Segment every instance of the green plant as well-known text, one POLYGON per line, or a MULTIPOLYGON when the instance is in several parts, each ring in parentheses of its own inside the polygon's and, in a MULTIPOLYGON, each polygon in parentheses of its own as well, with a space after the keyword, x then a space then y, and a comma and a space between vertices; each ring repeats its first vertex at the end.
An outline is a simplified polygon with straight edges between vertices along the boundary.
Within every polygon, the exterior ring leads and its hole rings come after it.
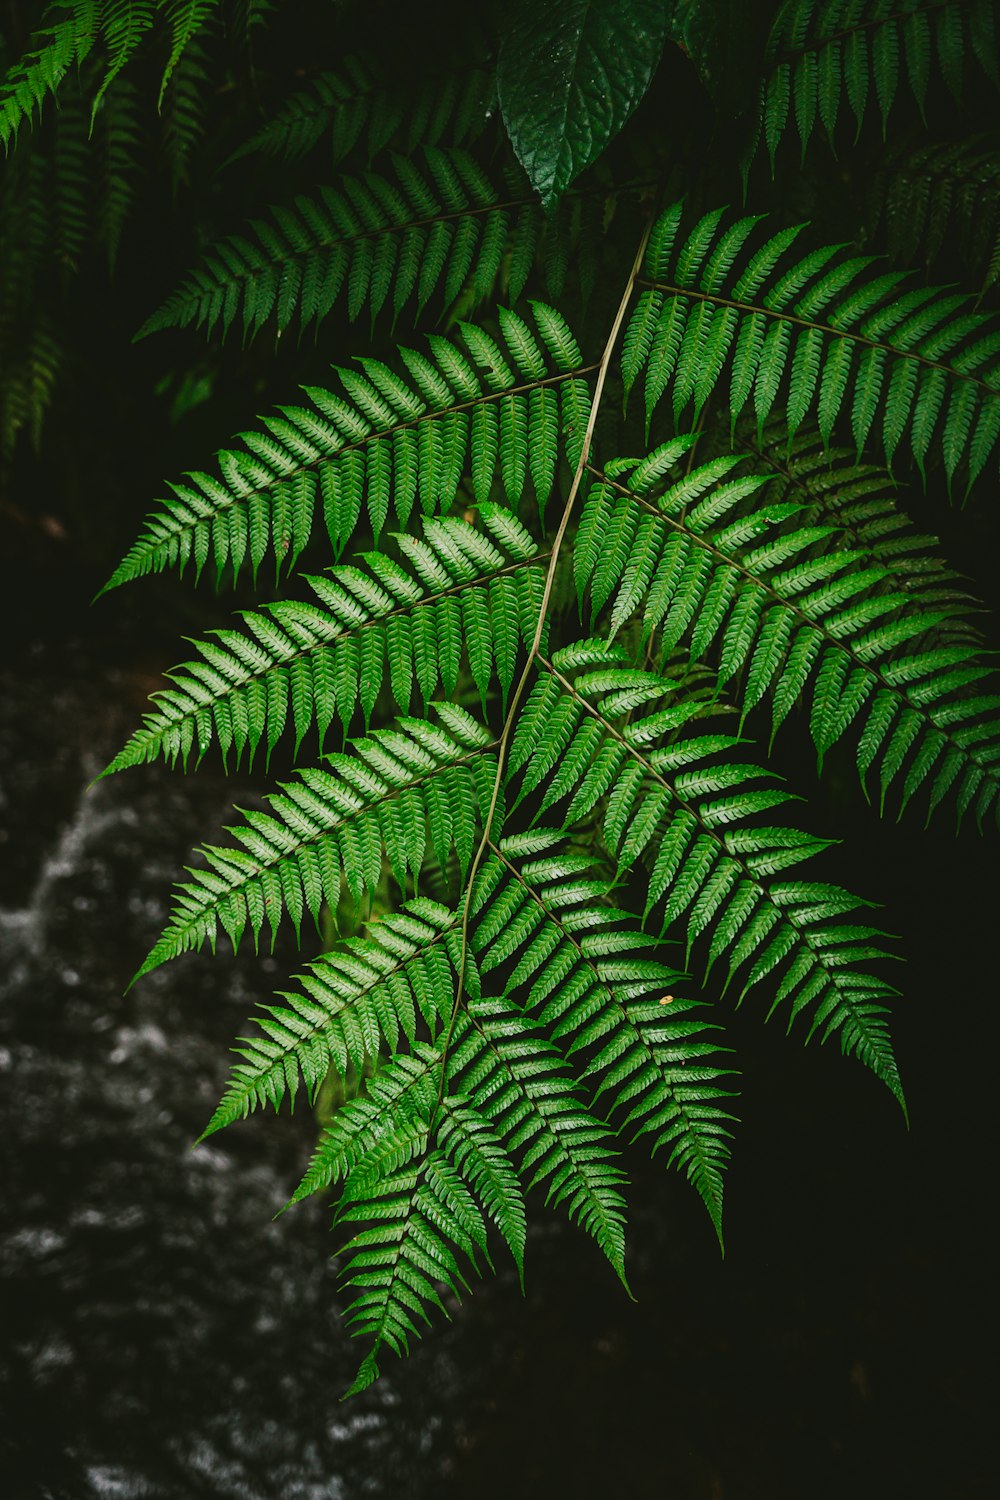
MULTIPOLYGON (((523 1268, 526 1189, 540 1187, 593 1237, 624 1282, 624 1173, 616 1136, 639 1141, 690 1178, 720 1234, 736 1075, 719 1035, 726 991, 766 993, 769 1013, 860 1058, 906 1106, 888 1035, 884 933, 857 913, 867 904, 810 868, 827 841, 799 829, 770 760, 778 733, 809 734, 819 766, 853 757, 866 796, 995 821, 1000 787, 1000 700, 965 588, 899 506, 901 479, 964 499, 995 472, 1000 420, 1000 326, 985 307, 823 238, 787 210, 833 180, 813 153, 875 153, 893 173, 897 146, 878 139, 907 109, 948 110, 966 69, 977 69, 970 108, 997 79, 992 6, 978 1, 800 0, 733 10, 720 0, 491 7, 484 35, 407 94, 379 56, 350 58, 247 117, 227 159, 297 163, 299 192, 256 214, 249 230, 210 235, 203 257, 140 332, 195 325, 215 341, 314 340, 338 359, 333 379, 280 406, 161 500, 106 588, 172 568, 266 597, 196 644, 109 770, 162 758, 185 767, 210 752, 239 767, 295 760, 266 813, 251 809, 188 871, 166 930, 138 973, 206 943, 272 940, 281 921, 322 927, 349 902, 362 919, 257 1016, 206 1134, 335 1077, 362 1083, 332 1111, 295 1199, 337 1185, 352 1328, 369 1341, 356 1390, 490 1263, 493 1228, 523 1268), (804 166, 781 164, 792 114, 804 166), (714 208, 744 181, 751 210, 714 208), (742 26, 755 44, 733 59, 732 30, 742 26), (859 141, 845 144, 839 124, 849 108, 859 141)), ((167 99, 217 7, 146 5, 122 31, 117 6, 65 8, 9 76, 4 133, 27 132, 72 62, 92 67, 93 118, 121 88, 147 30, 166 55, 159 98, 167 99)), ((968 202, 966 240, 982 294, 982 247, 994 232, 968 202)), ((114 200, 124 213, 126 170, 113 167, 114 200)), ((934 213, 928 263, 943 249, 934 213)))

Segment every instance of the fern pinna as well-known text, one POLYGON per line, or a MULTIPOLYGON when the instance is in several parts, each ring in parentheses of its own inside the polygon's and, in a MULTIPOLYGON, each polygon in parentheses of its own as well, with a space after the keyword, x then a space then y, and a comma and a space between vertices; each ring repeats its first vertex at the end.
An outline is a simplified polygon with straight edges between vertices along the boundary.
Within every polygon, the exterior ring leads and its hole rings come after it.
MULTIPOLYGON (((335 1197, 348 1323, 365 1345, 355 1391, 460 1299, 506 1247, 523 1276, 533 1190, 590 1234, 627 1286, 626 1199, 629 1153, 645 1148, 691 1182, 721 1241, 723 1182, 737 1120, 738 1065, 724 1036, 730 1002, 858 1058, 906 1108, 889 1032, 891 944, 867 907, 824 869, 826 841, 776 772, 772 752, 805 760, 798 786, 853 761, 861 791, 881 809, 994 825, 1000 805, 1000 696, 975 601, 922 522, 934 498, 972 505, 995 478, 1000 427, 1000 326, 991 311, 996 233, 992 146, 975 117, 935 144, 920 123, 996 88, 995 9, 983 0, 797 0, 753 8, 751 116, 726 114, 718 8, 620 0, 541 8, 525 3, 488 9, 462 58, 439 46, 428 74, 401 79, 375 50, 287 76, 261 58, 242 135, 219 137, 220 181, 277 161, 281 174, 231 222, 198 224, 199 255, 139 331, 198 330, 218 352, 236 334, 263 360, 268 339, 329 353, 333 373, 317 377, 164 492, 106 589, 172 569, 240 593, 240 613, 196 640, 108 770, 217 756, 224 767, 280 776, 265 808, 250 806, 196 856, 140 974, 203 945, 272 944, 284 922, 306 952, 300 973, 256 1012, 206 1136, 257 1110, 336 1096, 292 1202, 319 1191, 335 1197), (812 175, 833 151, 844 195, 873 159, 846 243, 802 219, 803 202, 829 224, 812 175), (670 105, 681 68, 711 87, 719 128, 691 130, 670 105), (951 204, 960 204, 958 239, 941 234, 951 204)), ((102 232, 111 258, 118 252, 141 134, 128 108, 147 56, 176 153, 167 170, 182 184, 200 133, 211 133, 217 43, 235 30, 224 5, 58 6, 10 70, 0 105, 18 195, 37 205, 47 129, 79 156, 78 116, 101 129, 123 111, 102 232), (57 130, 49 106, 77 87, 57 130)), ((56 200, 66 244, 86 239, 86 194, 56 200)))

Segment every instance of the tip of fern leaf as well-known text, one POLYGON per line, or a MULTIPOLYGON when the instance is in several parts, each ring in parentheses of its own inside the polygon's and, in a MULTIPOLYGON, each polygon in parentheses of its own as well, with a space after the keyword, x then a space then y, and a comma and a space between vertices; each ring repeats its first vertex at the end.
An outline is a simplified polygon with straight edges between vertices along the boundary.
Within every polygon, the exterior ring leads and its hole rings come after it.
POLYGON ((360 1366, 353 1382, 341 1395, 340 1400, 345 1401, 366 1389, 378 1379, 381 1373, 374 1348, 365 1358, 360 1366))
POLYGON ((162 944, 158 942, 147 956, 143 963, 129 981, 124 992, 127 995, 138 981, 154 969, 159 967, 166 961, 170 954, 163 951, 162 944))
POLYGON ((149 757, 144 757, 142 753, 136 751, 133 740, 130 740, 121 748, 107 765, 97 774, 89 785, 89 789, 94 787, 106 777, 143 763, 149 757))
POLYGON ((609 1256, 608 1259, 621 1283, 629 1300, 634 1304, 638 1304, 638 1299, 633 1292, 630 1286, 625 1269, 624 1260, 617 1257, 613 1258, 609 1256))
POLYGON ((275 1220, 291 1208, 311 1196, 316 1189, 307 1185, 307 1181, 303 1180, 297 1187, 289 1199, 274 1215, 275 1220))
POLYGON ((725 1258, 725 1244, 722 1220, 722 1212, 721 1203, 717 1205, 705 1202, 719 1246, 721 1260, 725 1258))
POLYGON ((172 320, 164 316, 164 309, 160 308, 144 321, 133 335, 131 341, 134 345, 152 334, 173 326, 172 320))
POLYGON ((204 1129, 192 1143, 191 1147, 192 1151, 232 1121, 232 1115, 224 1114, 221 1106, 217 1109, 204 1129))
POLYGON ((90 602, 92 606, 100 600, 107 594, 121 585, 122 580, 120 577, 121 570, 119 567, 92 597, 90 602))
POLYGON ((908 1106, 900 1078, 893 1059, 890 1059, 890 1064, 883 1070, 878 1070, 876 1075, 885 1085, 899 1106, 902 1113, 905 1127, 908 1132, 911 1127, 908 1106))

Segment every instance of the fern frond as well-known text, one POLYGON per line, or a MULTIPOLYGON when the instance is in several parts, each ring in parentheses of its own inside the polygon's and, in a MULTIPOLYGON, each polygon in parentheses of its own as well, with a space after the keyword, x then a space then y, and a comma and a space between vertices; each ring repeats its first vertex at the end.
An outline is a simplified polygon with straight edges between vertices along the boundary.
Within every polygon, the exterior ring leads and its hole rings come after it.
POLYGON ((883 229, 891 256, 898 262, 930 268, 944 258, 949 262, 958 254, 969 278, 979 285, 981 297, 1000 281, 1000 143, 996 136, 979 136, 954 142, 927 144, 893 154, 873 181, 870 197, 871 233, 883 229))
POLYGON ((623 1115, 623 1126, 638 1138, 649 1136, 651 1153, 668 1148, 668 1164, 683 1170, 702 1198, 722 1241, 722 1174, 728 1158, 728 1115, 720 1105, 730 1095, 718 1086, 725 1073, 717 1064, 718 1049, 697 1003, 674 993, 686 979, 656 957, 662 945, 641 930, 631 914, 610 904, 611 883, 593 878, 594 857, 565 852, 562 831, 538 829, 491 844, 491 854, 476 885, 474 946, 481 975, 510 964, 504 993, 516 998, 575 1065, 584 1050, 589 1058, 579 1076, 623 1115))
POLYGON ((238 320, 245 339, 254 337, 271 318, 279 336, 296 320, 303 331, 322 322, 343 293, 352 322, 368 307, 375 318, 388 304, 396 317, 411 301, 417 316, 438 291, 449 305, 469 283, 473 302, 481 302, 494 289, 507 240, 511 214, 536 212, 527 194, 519 203, 507 203, 467 151, 427 147, 422 154, 423 171, 403 155, 392 155, 392 176, 373 174, 343 178, 341 189, 322 188, 316 198, 298 197, 292 207, 273 208, 269 219, 252 222, 249 233, 225 239, 209 251, 202 264, 139 330, 139 339, 162 329, 194 325, 207 334, 219 330, 224 337, 238 320))
POLYGON ((31 128, 49 96, 59 93, 66 74, 91 59, 98 63, 90 100, 90 119, 92 125, 109 91, 162 18, 169 33, 169 54, 160 85, 160 105, 178 63, 219 9, 217 0, 58 0, 47 7, 48 23, 33 34, 30 50, 9 70, 0 88, 0 139, 8 150, 23 124, 31 128))
MULTIPOLYGON (((563 834, 544 830, 499 841, 478 877, 473 905, 476 992, 486 974, 514 962, 504 988, 510 998, 530 980, 526 1006, 600 1099, 607 1094, 637 1137, 649 1136, 652 1153, 665 1147, 702 1196, 721 1237, 722 1170, 728 1157, 725 1100, 709 1027, 691 1003, 672 994, 683 977, 651 956, 658 942, 642 933, 631 916, 607 903, 609 884, 583 879, 594 861, 562 850, 563 834), (577 1057, 585 1048, 589 1058, 583 1071, 577 1057)), ((318 960, 300 978, 301 992, 283 992, 257 1021, 258 1033, 236 1049, 242 1059, 205 1135, 268 1102, 277 1108, 287 1092, 294 1098, 301 1074, 312 1097, 330 1067, 343 1077, 351 1065, 358 1073, 386 1047, 392 1055, 422 1027, 434 1042, 448 1020, 462 959, 459 917, 437 903, 417 899, 318 960)), ((485 1202, 520 1263, 523 1250, 523 1217, 504 1208, 511 1200, 500 1139, 476 1112, 475 1094, 493 1094, 495 1059, 469 1072, 468 1049, 479 1056, 482 1037, 454 1053, 455 1077, 445 1096, 440 1139, 485 1202)), ((566 1156, 546 1134, 542 1160, 566 1156)), ((523 1124, 523 1099, 508 1129, 523 1124)))
POLYGON ((369 722, 387 670, 397 709, 408 713, 414 688, 425 706, 441 684, 448 698, 454 695, 463 659, 483 699, 495 679, 507 699, 519 646, 531 644, 544 584, 543 555, 514 515, 501 507, 484 502, 478 509, 484 530, 454 518, 423 521, 421 540, 403 534, 397 538, 401 562, 381 551, 363 555, 356 566, 332 568, 307 580, 317 601, 306 605, 287 600, 244 616, 243 631, 217 631, 210 642, 195 643, 201 659, 168 673, 172 686, 154 695, 157 706, 106 770, 110 773, 160 757, 186 765, 193 748, 200 758, 215 737, 225 760, 232 748, 238 764, 264 745, 269 756, 286 725, 294 726, 296 751, 314 724, 321 744, 335 716, 347 732, 359 702, 369 722))
POLYGON ((369 1386, 379 1375, 379 1357, 384 1345, 400 1356, 409 1352, 410 1339, 421 1335, 420 1323, 430 1324, 429 1310, 435 1308, 448 1316, 441 1292, 460 1300, 470 1269, 477 1272, 476 1252, 485 1253, 485 1228, 478 1205, 445 1155, 427 1148, 426 1137, 414 1132, 411 1148, 417 1159, 386 1174, 376 1160, 338 1216, 339 1221, 366 1225, 347 1245, 344 1284, 354 1292, 346 1316, 354 1335, 370 1338, 373 1344, 345 1398, 369 1386))
MULTIPOLYGON (((93 103, 95 113, 109 87, 132 59, 146 34, 150 32, 157 17, 157 11, 166 7, 177 8, 168 0, 104 0, 101 9, 100 34, 105 54, 105 72, 93 103)), ((180 8, 191 8, 196 0, 180 0, 180 8)))
POLYGON ((424 513, 447 510, 455 502, 468 472, 474 499, 489 500, 497 480, 511 507, 517 506, 529 474, 540 508, 548 497, 561 451, 573 464, 585 430, 589 400, 579 348, 562 318, 543 303, 531 304, 537 334, 514 313, 500 310, 500 341, 473 325, 461 324, 464 351, 456 341, 430 337, 430 357, 404 348, 405 378, 377 359, 358 360, 361 369, 338 369, 343 396, 312 386, 304 391, 311 405, 280 408, 280 415, 264 420, 264 430, 240 435, 244 447, 219 453, 219 477, 196 471, 148 519, 144 531, 106 586, 107 590, 145 574, 192 562, 197 572, 211 556, 218 574, 238 571, 246 558, 256 570, 270 548, 277 566, 292 566, 309 540, 317 501, 321 497, 327 532, 336 555, 351 538, 364 504, 376 538, 392 501, 398 521, 404 526, 418 497, 424 513))
POLYGON ((208 52, 201 37, 195 35, 173 67, 160 102, 162 148, 174 193, 188 182, 190 163, 205 134, 208 98, 211 83, 208 52))
POLYGON ((81 86, 65 90, 43 129, 23 138, 8 155, 0 188, 0 238, 4 246, 0 320, 0 452, 11 452, 19 432, 26 429, 36 444, 63 365, 67 319, 65 301, 96 245, 104 244, 111 264, 130 208, 136 173, 135 151, 139 133, 137 95, 130 82, 120 80, 103 101, 92 133, 83 95, 95 72, 92 57, 82 71, 81 86))
POLYGON ((607 1126, 587 1109, 574 1090, 561 1055, 519 1008, 505 998, 470 994, 452 1043, 448 1065, 449 1092, 457 1092, 486 1120, 509 1151, 517 1153, 520 1174, 528 1179, 528 1188, 545 1185, 547 1205, 564 1206, 570 1218, 592 1236, 625 1285, 623 1171, 617 1166, 607 1126))
POLYGON ((459 71, 451 62, 440 75, 420 79, 415 96, 403 93, 397 79, 389 78, 377 58, 347 56, 339 69, 322 72, 290 95, 274 115, 229 158, 233 161, 258 154, 293 161, 306 155, 328 136, 334 166, 340 164, 364 138, 364 156, 369 160, 396 140, 402 153, 409 156, 420 146, 469 146, 481 133, 497 97, 494 70, 469 63, 467 54, 459 71))
POLYGON ((87 250, 91 232, 91 179, 88 143, 88 121, 80 101, 71 97, 64 100, 53 118, 49 162, 50 168, 48 209, 51 240, 47 247, 63 277, 77 270, 81 256, 87 250))
POLYGON ((255 1020, 256 1032, 235 1049, 242 1060, 234 1065, 231 1081, 202 1138, 268 1104, 277 1110, 287 1093, 293 1105, 301 1079, 311 1102, 331 1068, 342 1078, 352 1065, 359 1076, 367 1062, 378 1057, 383 1046, 394 1053, 403 1037, 412 1047, 421 1018, 434 1038, 447 1018, 452 1000, 457 949, 449 956, 448 943, 457 944, 457 918, 447 907, 420 897, 367 926, 364 937, 350 937, 312 963, 298 979, 299 990, 279 993, 280 1005, 267 1005, 255 1020))
POLYGON ((55 94, 70 69, 83 63, 90 53, 98 36, 104 5, 103 0, 66 0, 48 9, 49 23, 34 34, 31 49, 10 68, 0 87, 0 139, 8 151, 24 123, 31 129, 48 96, 55 94))
MULTIPOLYGON (((445 1094, 439 1133, 446 1149, 433 1149, 430 1116, 418 1117, 424 1052, 406 1080, 392 1079, 406 1105, 385 1122, 365 1156, 358 1158, 356 1139, 343 1142, 343 1121, 336 1121, 315 1154, 325 1159, 322 1173, 310 1168, 313 1180, 342 1165, 346 1149, 354 1160, 337 1214, 338 1223, 366 1223, 369 1227, 348 1244, 345 1282, 355 1295, 348 1316, 356 1332, 373 1341, 352 1390, 368 1385, 377 1375, 382 1343, 403 1354, 432 1307, 445 1312, 440 1290, 459 1297, 466 1283, 453 1249, 462 1251, 465 1268, 475 1268, 476 1253, 486 1254, 486 1230, 474 1194, 483 1183, 482 1173, 460 1168, 448 1150, 463 1122, 473 1117, 493 1145, 489 1160, 502 1162, 502 1176, 494 1181, 502 1199, 501 1220, 509 1220, 514 1245, 523 1245, 522 1204, 511 1186, 510 1148, 517 1152, 519 1174, 547 1187, 547 1202, 561 1206, 594 1237, 624 1282, 624 1201, 621 1196, 622 1174, 610 1153, 606 1127, 591 1116, 572 1092, 559 1057, 507 1002, 473 999, 463 1017, 448 1071, 472 1088, 453 1105, 445 1094)), ((369 1100, 350 1123, 370 1130, 369 1100)))
POLYGON ((35 320, 20 343, 16 360, 5 360, 0 383, 0 454, 9 455, 22 431, 26 431, 36 448, 40 444, 44 421, 65 363, 66 350, 57 328, 50 317, 42 316, 35 320))
POLYGON ((107 251, 109 267, 113 272, 116 265, 121 238, 132 204, 142 135, 139 117, 140 96, 136 87, 127 79, 122 79, 106 94, 97 122, 100 131, 101 159, 101 191, 99 203, 99 236, 107 251))
POLYGON ((751 400, 759 425, 783 402, 791 435, 814 413, 824 441, 829 441, 839 420, 848 421, 859 451, 880 430, 883 451, 890 462, 905 438, 922 474, 933 442, 941 454, 949 485, 964 467, 967 490, 982 472, 1000 437, 1000 322, 966 310, 969 299, 935 288, 900 289, 900 273, 871 274, 868 258, 849 258, 830 245, 792 261, 786 257, 799 229, 782 230, 751 251, 754 218, 727 221, 724 209, 705 215, 686 236, 681 236, 682 204, 675 204, 658 222, 646 257, 647 280, 627 336, 623 369, 627 389, 644 372, 647 419, 669 389, 676 419, 689 410, 699 413, 728 373, 728 403, 734 423, 751 400))
POLYGON ((441 1148, 480 1201, 506 1242, 522 1278, 526 1235, 526 1217, 521 1183, 511 1156, 496 1131, 469 1103, 458 1096, 446 1094, 440 1105, 437 1122, 437 1138, 441 1148))
POLYGON ((363 1094, 347 1102, 323 1131, 309 1166, 291 1201, 298 1201, 337 1182, 349 1180, 390 1131, 404 1131, 435 1116, 441 1145, 464 1178, 488 1203, 498 1191, 504 1202, 497 1215, 518 1260, 523 1250, 523 1210, 519 1193, 507 1186, 512 1152, 516 1154, 518 1176, 530 1175, 530 1186, 548 1185, 547 1203, 565 1205, 569 1216, 589 1231, 624 1279, 623 1176, 614 1159, 607 1127, 587 1111, 572 1089, 558 1053, 508 1000, 481 998, 476 971, 471 965, 466 972, 474 995, 459 1017, 447 1060, 441 1047, 418 1041, 410 1054, 401 1053, 376 1068, 363 1094), (482 1170, 460 1143, 468 1140, 470 1116, 477 1120, 476 1134, 487 1150, 494 1182, 482 1189, 482 1170), (444 1066, 449 1084, 439 1100, 438 1084, 444 1066))
POLYGON ((986 691, 991 673, 974 646, 950 636, 947 628, 956 606, 941 599, 937 610, 915 597, 891 567, 848 545, 839 526, 808 524, 800 470, 767 484, 780 456, 764 449, 756 473, 733 476, 740 459, 726 455, 683 474, 654 499, 653 494, 694 439, 678 439, 651 453, 628 480, 618 464, 614 481, 603 474, 590 492, 581 517, 576 556, 577 587, 589 588, 596 613, 613 597, 612 631, 640 612, 644 637, 656 632, 663 652, 688 641, 693 660, 717 654, 720 685, 740 679, 743 715, 769 696, 774 733, 800 699, 810 699, 810 727, 820 760, 853 724, 862 726, 857 758, 862 778, 880 757, 881 798, 903 774, 902 805, 933 775, 929 806, 933 810, 950 788, 956 794, 960 818, 974 801, 979 823, 1000 795, 1000 693, 986 691))
POLYGON ((179 885, 170 923, 139 970, 136 978, 179 954, 209 943, 214 947, 220 926, 236 949, 249 927, 256 946, 266 923, 273 940, 282 916, 287 913, 298 932, 306 911, 317 925, 323 902, 335 908, 344 882, 357 902, 378 886, 385 860, 402 890, 410 874, 416 880, 429 845, 443 867, 454 848, 464 871, 470 859, 482 810, 489 804, 493 789, 492 735, 455 705, 435 704, 438 724, 402 718, 397 728, 380 730, 352 744, 350 752, 328 756, 325 769, 302 769, 269 800, 270 812, 244 811, 244 823, 229 829, 234 845, 203 847, 204 868, 189 869, 190 881, 179 885))
POLYGON ((804 154, 815 129, 820 126, 833 142, 839 121, 850 109, 858 135, 869 111, 878 108, 883 131, 904 83, 922 115, 935 66, 959 105, 968 61, 975 58, 990 79, 997 81, 996 12, 992 0, 854 0, 785 0, 773 23, 768 39, 761 99, 762 128, 773 170, 778 146, 792 119, 804 154))
POLYGON ((587 1111, 570 1086, 562 1059, 517 1009, 505 1000, 481 998, 474 968, 466 971, 474 995, 459 1018, 447 1063, 448 1087, 439 1099, 436 1089, 445 1054, 433 1045, 417 1042, 410 1055, 400 1054, 376 1069, 364 1094, 342 1106, 324 1132, 293 1202, 344 1179, 350 1205, 357 1190, 384 1178, 368 1164, 387 1153, 391 1166, 402 1165, 411 1139, 434 1118, 443 1156, 497 1221, 519 1265, 523 1256, 524 1218, 517 1176, 530 1176, 530 1186, 545 1185, 549 1204, 564 1204, 571 1218, 590 1232, 624 1281, 623 1175, 615 1163, 606 1126, 587 1111))
POLYGON ((161 78, 158 100, 158 106, 162 109, 165 95, 180 61, 204 31, 218 10, 217 0, 167 0, 163 7, 170 31, 169 55, 161 78))
POLYGON ((861 552, 870 562, 892 571, 894 587, 916 599, 929 611, 953 611, 933 629, 953 639, 978 640, 978 634, 966 616, 978 606, 961 585, 962 580, 938 554, 939 538, 918 534, 899 505, 899 490, 893 478, 880 466, 858 462, 851 450, 827 447, 816 429, 803 431, 790 438, 784 417, 779 414, 760 432, 751 420, 740 422, 735 434, 735 449, 747 453, 759 471, 770 476, 762 503, 793 503, 798 507, 794 520, 801 525, 834 525, 850 549, 861 552))
MULTIPOLYGON (((237 1036, 229 1077, 205 1137, 260 1110, 311 1106, 320 1117, 316 1147, 291 1201, 329 1190, 340 1227, 347 1319, 365 1346, 353 1392, 451 1310, 504 1242, 523 1276, 527 1205, 536 1191, 588 1234, 626 1285, 623 1135, 692 1183, 722 1240, 723 1191, 736 1105, 722 1022, 687 971, 784 1019, 789 1031, 858 1057, 907 1109, 889 1036, 886 935, 858 896, 805 867, 829 842, 793 826, 790 789, 745 746, 758 714, 773 738, 795 712, 829 774, 854 752, 864 795, 992 820, 1000 811, 1000 696, 965 583, 906 519, 892 471, 916 467, 929 490, 965 493, 995 466, 1000 436, 1000 323, 959 292, 836 245, 809 247, 804 226, 750 212, 657 209, 683 188, 698 206, 727 162, 770 26, 758 128, 776 176, 789 136, 838 151, 848 123, 867 141, 832 179, 821 162, 768 187, 763 207, 828 199, 862 232, 859 167, 883 161, 882 212, 892 255, 1000 286, 1000 195, 992 135, 914 151, 914 136, 881 149, 870 127, 953 94, 977 112, 998 74, 992 0, 779 0, 727 29, 739 6, 687 4, 670 25, 718 110, 717 132, 642 135, 673 89, 666 73, 638 111, 665 19, 657 0, 624 6, 612 49, 571 48, 519 59, 517 108, 495 109, 495 37, 410 33, 365 57, 333 50, 365 28, 357 15, 300 49, 290 8, 254 0, 56 0, 0 88, 7 169, 0 184, 0 442, 40 423, 69 331, 101 333, 102 311, 88 302, 94 247, 114 260, 135 195, 138 244, 157 232, 156 188, 199 184, 210 219, 235 211, 260 174, 302 180, 235 235, 187 224, 208 254, 139 331, 200 327, 214 346, 191 370, 153 381, 174 420, 219 386, 271 391, 274 360, 222 348, 230 334, 303 342, 366 319, 370 339, 273 410, 159 498, 105 589, 169 568, 238 593, 236 618, 199 631, 108 772, 160 759, 187 770, 217 745, 224 769, 284 767, 272 796, 248 794, 221 834, 194 853, 138 977, 182 953, 293 937, 304 958, 237 1036), (546 216, 531 187, 538 159, 593 162, 546 216), (587 357, 551 302, 578 311, 587 357), (386 354, 389 325, 407 321, 404 343, 386 354)), ((512 57, 507 5, 484 15, 512 57)))
POLYGON ((452 1247, 459 1248, 468 1267, 486 1250, 485 1226, 477 1197, 498 1222, 520 1266, 524 1239, 523 1209, 517 1175, 530 1175, 532 1184, 547 1184, 547 1201, 565 1205, 570 1217, 590 1232, 624 1281, 622 1175, 609 1149, 607 1129, 575 1098, 558 1055, 507 1001, 476 998, 461 1017, 447 1072, 466 1092, 448 1090, 441 1100, 439 1125, 429 1086, 434 1064, 445 1060, 426 1045, 376 1071, 366 1097, 349 1102, 324 1133, 296 1199, 340 1177, 346 1178, 336 1221, 369 1225, 347 1245, 346 1285, 355 1293, 348 1315, 356 1333, 373 1340, 352 1391, 376 1378, 382 1345, 403 1354, 432 1307, 444 1311, 441 1289, 457 1297, 466 1284, 452 1247), (517 1152, 516 1173, 509 1152, 517 1152))
POLYGON ((444 1057, 442 1047, 418 1040, 409 1052, 398 1052, 388 1060, 380 1060, 365 1084, 365 1091, 346 1101, 334 1114, 321 1133, 308 1167, 287 1206, 348 1179, 353 1169, 371 1153, 389 1128, 404 1131, 432 1119, 444 1057))
POLYGON ((52 196, 46 167, 30 141, 24 141, 8 160, 0 184, 0 238, 4 246, 4 274, 0 282, 0 455, 9 456, 21 431, 27 428, 33 435, 38 432, 63 358, 62 344, 44 306, 39 304, 37 293, 51 245, 50 205, 52 196))
POLYGON ((809 1035, 838 1036, 843 1052, 857 1055, 904 1102, 884 1017, 890 986, 855 966, 884 956, 870 941, 879 935, 874 928, 831 920, 863 904, 837 887, 792 879, 772 882, 771 875, 796 866, 818 850, 818 843, 793 829, 759 825, 756 819, 790 798, 769 784, 770 774, 753 765, 718 760, 742 742, 730 736, 693 734, 686 727, 705 712, 702 702, 684 700, 662 676, 634 668, 627 652, 593 639, 538 659, 542 674, 526 706, 511 750, 509 770, 523 773, 522 794, 546 787, 557 763, 559 800, 568 799, 567 822, 597 812, 608 848, 623 878, 642 856, 650 866, 646 880, 646 917, 662 904, 661 933, 683 922, 689 944, 710 931, 709 966, 724 958, 730 977, 749 964, 742 995, 766 977, 781 973, 771 1011, 787 1004, 790 1026, 801 1012, 811 1011, 809 1035))

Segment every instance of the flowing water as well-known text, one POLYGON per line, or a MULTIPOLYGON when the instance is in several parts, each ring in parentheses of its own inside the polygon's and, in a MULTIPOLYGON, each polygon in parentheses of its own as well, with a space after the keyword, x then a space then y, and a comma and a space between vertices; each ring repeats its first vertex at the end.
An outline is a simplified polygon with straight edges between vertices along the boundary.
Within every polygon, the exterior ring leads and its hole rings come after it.
POLYGON ((220 1094, 232 1040, 266 985, 278 979, 283 955, 264 964, 192 958, 121 995, 131 968, 164 919, 166 894, 192 842, 219 826, 227 799, 217 777, 179 778, 157 769, 89 786, 126 728, 130 683, 98 674, 82 659, 59 681, 67 665, 44 657, 6 697, 3 754, 4 875, 0 903, 2 1135, 7 1206, 0 1247, 5 1277, 3 1404, 8 1421, 0 1491, 5 1496, 212 1497, 278 1496, 308 1500, 344 1495, 429 1493, 448 1464, 450 1440, 442 1417, 462 1379, 445 1350, 419 1370, 405 1368, 353 1405, 337 1402, 357 1358, 341 1328, 324 1209, 315 1203, 273 1222, 309 1152, 310 1120, 257 1119, 193 1151, 190 1147, 220 1094))

